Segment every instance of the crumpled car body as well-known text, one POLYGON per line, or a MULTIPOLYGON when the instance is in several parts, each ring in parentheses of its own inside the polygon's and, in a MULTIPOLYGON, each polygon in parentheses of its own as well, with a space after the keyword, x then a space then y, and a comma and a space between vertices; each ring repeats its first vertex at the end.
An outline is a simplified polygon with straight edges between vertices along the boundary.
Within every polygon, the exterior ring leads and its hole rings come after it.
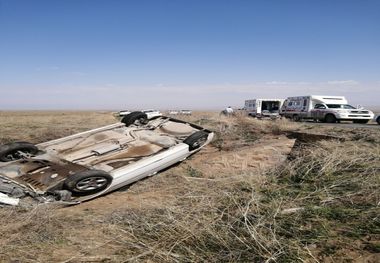
POLYGON ((198 151, 212 140, 213 132, 193 124, 163 116, 149 119, 145 113, 139 112, 133 112, 124 117, 121 122, 54 140, 35 145, 35 149, 24 142, 0 146, 0 203, 15 205, 16 201, 26 196, 31 197, 40 202, 48 202, 59 201, 74 204, 95 198, 152 175, 185 159, 192 154, 198 151))

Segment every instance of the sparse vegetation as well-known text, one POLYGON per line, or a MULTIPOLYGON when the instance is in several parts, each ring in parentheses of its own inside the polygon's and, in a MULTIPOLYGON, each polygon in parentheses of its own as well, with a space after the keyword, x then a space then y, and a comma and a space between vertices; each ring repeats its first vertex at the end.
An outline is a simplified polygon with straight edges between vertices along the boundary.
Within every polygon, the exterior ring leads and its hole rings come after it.
MULTIPOLYGON (((265 139, 277 139, 283 133, 293 130, 304 130, 308 132, 321 132, 321 128, 310 129, 281 120, 275 121, 260 121, 244 117, 229 118, 213 114, 202 113, 188 118, 216 131, 218 136, 212 145, 188 161, 151 178, 137 183, 124 192, 118 192, 78 206, 60 209, 43 206, 35 208, 1 208, 0 218, 2 237, 0 241, 0 261, 17 261, 24 262, 45 261, 82 262, 86 261, 105 262, 131 261, 136 262, 346 262, 361 260, 365 262, 378 262, 380 241, 380 141, 368 140, 368 136, 358 136, 360 130, 354 133, 349 130, 330 128, 322 132, 333 135, 345 135, 346 141, 321 141, 306 145, 298 144, 286 161, 266 170, 247 165, 238 169, 224 159, 235 155, 245 163, 244 154, 254 151, 257 144, 265 139), (220 160, 220 167, 214 160, 220 160)), ((93 124, 65 119, 67 127, 74 132, 87 128, 94 124, 107 123, 113 119, 99 115, 94 117, 93 124), (83 125, 75 127, 79 122, 83 125)), ((34 138, 36 130, 41 141, 51 130, 47 127, 45 131, 38 130, 41 124, 35 120, 36 129, 25 131, 25 136, 17 139, 34 138)), ((2 132, 1 141, 14 140, 16 134, 2 132)), ((380 132, 361 130, 374 138, 379 137, 380 132)))

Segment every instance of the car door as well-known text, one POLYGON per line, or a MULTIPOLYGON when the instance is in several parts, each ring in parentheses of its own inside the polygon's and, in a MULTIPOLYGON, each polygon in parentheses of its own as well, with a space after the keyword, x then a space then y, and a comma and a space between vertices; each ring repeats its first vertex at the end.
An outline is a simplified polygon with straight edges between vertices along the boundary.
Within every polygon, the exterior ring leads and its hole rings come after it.
POLYGON ((317 104, 314 107, 313 111, 312 109, 312 118, 316 120, 320 120, 324 119, 324 114, 326 107, 325 105, 321 104, 317 104))

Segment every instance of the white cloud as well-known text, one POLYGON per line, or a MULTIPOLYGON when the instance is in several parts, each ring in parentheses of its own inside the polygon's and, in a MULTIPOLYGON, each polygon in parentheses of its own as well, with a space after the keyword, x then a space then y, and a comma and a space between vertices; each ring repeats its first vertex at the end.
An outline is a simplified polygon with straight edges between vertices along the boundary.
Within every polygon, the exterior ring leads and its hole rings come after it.
POLYGON ((44 71, 56 71, 60 69, 60 67, 58 66, 49 66, 47 67, 36 67, 34 70, 39 72, 44 71))
POLYGON ((270 82, 265 82, 266 85, 286 85, 290 83, 283 81, 268 81, 270 82))
POLYGON ((76 76, 86 76, 87 74, 87 73, 79 71, 70 71, 72 72, 67 72, 70 74, 76 76))
MULTIPOLYGON (((373 96, 378 89, 378 82, 362 82, 355 85, 339 84, 334 80, 332 85, 327 82, 300 82, 268 81, 265 82, 206 84, 202 83, 190 85, 183 84, 171 85, 159 82, 151 85, 130 85, 122 83, 107 83, 93 85, 89 84, 79 85, 72 83, 64 83, 54 86, 38 86, 32 87, 28 85, 7 87, 0 85, 0 91, 2 95, 0 99, 0 108, 12 108, 16 109, 25 108, 39 109, 44 108, 70 108, 74 109, 81 108, 107 108, 111 109, 126 108, 136 109, 143 108, 156 108, 163 109, 167 108, 220 109, 227 105, 241 107, 245 99, 260 98, 285 98, 289 96, 312 95, 339 95, 346 96, 352 104, 373 105, 378 104, 378 100, 373 96)), ((339 81, 339 83, 352 83, 352 81, 339 81)))
POLYGON ((359 83, 358 81, 352 80, 335 80, 331 81, 328 81, 327 84, 332 85, 358 85, 359 83))
POLYGON ((264 84, 270 86, 298 86, 307 85, 311 85, 314 83, 302 81, 296 82, 277 81, 267 81, 269 82, 261 83, 260 85, 264 84))

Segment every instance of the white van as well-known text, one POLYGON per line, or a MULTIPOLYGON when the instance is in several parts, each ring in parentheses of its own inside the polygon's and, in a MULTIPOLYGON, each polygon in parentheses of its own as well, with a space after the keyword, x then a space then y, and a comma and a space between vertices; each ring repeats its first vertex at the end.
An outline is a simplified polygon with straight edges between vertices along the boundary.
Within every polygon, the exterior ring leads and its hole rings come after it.
POLYGON ((306 96, 288 97, 285 101, 281 109, 281 115, 297 121, 304 119, 312 119, 315 121, 319 121, 331 123, 335 123, 342 120, 351 121, 355 123, 368 123, 374 116, 372 111, 362 108, 358 109, 348 104, 348 102, 344 96, 330 96, 310 95, 306 96))
POLYGON ((244 107, 247 112, 249 116, 258 117, 258 118, 267 117, 274 118, 279 117, 280 111, 281 108, 285 100, 283 99, 254 99, 250 100, 246 100, 245 103, 245 107, 244 107))

